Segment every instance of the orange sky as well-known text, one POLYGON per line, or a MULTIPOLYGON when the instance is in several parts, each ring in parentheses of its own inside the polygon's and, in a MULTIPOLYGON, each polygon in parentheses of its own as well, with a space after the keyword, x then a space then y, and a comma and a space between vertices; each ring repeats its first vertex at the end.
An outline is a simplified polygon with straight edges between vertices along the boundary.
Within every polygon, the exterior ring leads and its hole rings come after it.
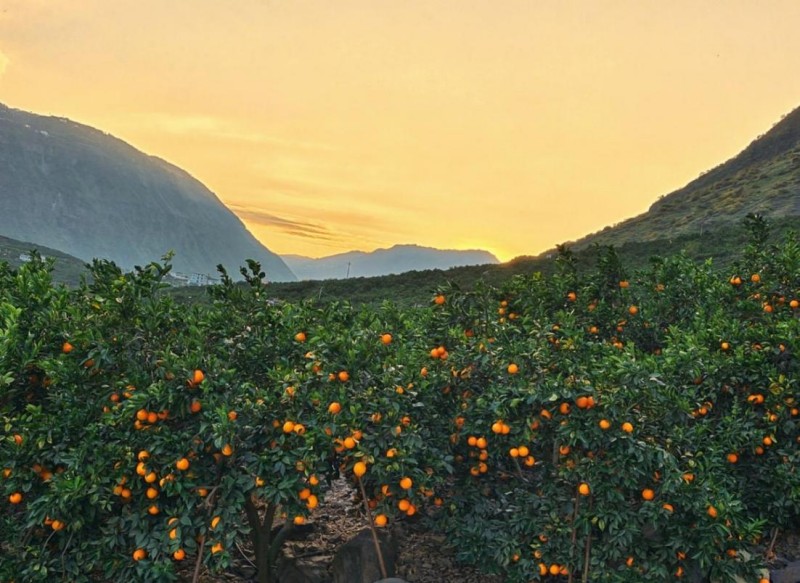
POLYGON ((486 248, 504 259, 537 252, 645 211, 654 200, 730 157, 800 103, 800 1, 745 1, 335 0, 0 0, 0 101, 21 109, 67 117, 100 128, 188 170, 212 189, 272 251, 317 256, 408 242, 444 248, 486 248))

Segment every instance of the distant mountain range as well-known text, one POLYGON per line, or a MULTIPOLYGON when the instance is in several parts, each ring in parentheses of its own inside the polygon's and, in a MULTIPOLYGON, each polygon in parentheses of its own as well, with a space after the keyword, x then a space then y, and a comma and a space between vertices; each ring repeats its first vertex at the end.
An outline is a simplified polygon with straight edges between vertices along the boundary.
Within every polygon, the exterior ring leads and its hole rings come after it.
POLYGON ((414 245, 396 245, 387 249, 378 249, 372 252, 352 251, 316 259, 297 255, 281 255, 284 261, 300 280, 344 279, 350 277, 370 277, 402 273, 414 270, 446 269, 462 266, 500 263, 492 253, 480 250, 442 250, 414 245))
POLYGON ((95 257, 111 259, 126 269, 157 260, 170 250, 176 251, 173 263, 175 271, 214 275, 217 264, 223 264, 234 277, 247 258, 259 260, 271 281, 292 281, 295 276, 281 259, 256 240, 239 219, 206 187, 183 170, 158 158, 146 155, 120 140, 95 129, 61 118, 40 116, 0 105, 0 235, 49 247, 88 261, 95 257))

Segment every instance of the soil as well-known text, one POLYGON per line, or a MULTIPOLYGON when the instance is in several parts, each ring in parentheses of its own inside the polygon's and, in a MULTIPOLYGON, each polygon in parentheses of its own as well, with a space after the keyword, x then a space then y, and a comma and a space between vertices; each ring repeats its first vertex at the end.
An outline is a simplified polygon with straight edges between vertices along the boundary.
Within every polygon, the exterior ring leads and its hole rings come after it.
MULTIPOLYGON (((399 545, 395 576, 412 583, 502 583, 500 578, 487 575, 474 568, 457 564, 453 550, 447 547, 445 537, 427 530, 419 519, 399 520, 393 527, 393 533, 397 538, 399 545)), ((302 538, 287 541, 283 550, 285 556, 329 568, 339 546, 352 538, 367 525, 363 507, 353 503, 357 492, 343 478, 333 483, 324 500, 308 521, 302 538)), ((203 583, 222 582, 241 583, 254 581, 253 554, 248 544, 243 543, 232 552, 232 566, 224 574, 212 575, 204 571, 199 579, 203 583)), ((192 581, 193 567, 187 563, 180 574, 182 581, 192 581)))
MULTIPOLYGON (((320 571, 328 571, 338 548, 368 525, 363 508, 355 503, 356 491, 344 478, 333 483, 324 500, 305 525, 300 536, 286 543, 283 550, 285 556, 304 563, 316 565, 320 571)), ((422 521, 416 518, 407 520, 399 520, 392 527, 399 544, 395 576, 412 583, 501 583, 501 577, 486 575, 475 568, 459 564, 452 549, 447 547, 445 536, 427 530, 422 521)), ((232 552, 232 565, 227 572, 215 576, 204 571, 199 579, 203 583, 223 582, 242 583, 254 581, 253 552, 246 542, 232 552)), ((800 533, 778 533, 769 566, 773 573, 788 566, 800 569, 800 533)), ((181 574, 181 581, 192 581, 193 565, 186 564, 181 574)))

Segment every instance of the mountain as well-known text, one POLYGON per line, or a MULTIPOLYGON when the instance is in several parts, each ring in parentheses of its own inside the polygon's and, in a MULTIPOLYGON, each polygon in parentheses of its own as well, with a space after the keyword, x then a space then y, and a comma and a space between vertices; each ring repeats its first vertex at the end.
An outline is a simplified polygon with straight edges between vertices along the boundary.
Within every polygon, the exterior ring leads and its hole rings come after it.
POLYGON ((800 216, 800 107, 787 115, 735 157, 705 173, 682 188, 662 197, 644 213, 574 242, 575 249, 583 248, 595 243, 603 245, 621 245, 627 242, 667 240, 680 236, 708 234, 737 225, 748 213, 758 213, 775 220, 800 216))
POLYGON ((370 277, 401 273, 416 270, 447 269, 458 266, 492 264, 500 263, 492 253, 480 250, 442 250, 414 245, 396 245, 387 249, 378 249, 372 252, 353 251, 316 259, 295 255, 283 255, 282 258, 297 276, 300 280, 344 279, 350 277, 370 277))
POLYGON ((256 240, 239 219, 204 185, 184 171, 158 158, 144 154, 122 141, 96 129, 62 118, 40 116, 0 105, 0 235, 57 249, 86 261, 96 257, 110 259, 124 268, 147 264, 174 250, 173 266, 177 272, 215 274, 217 264, 223 264, 234 277, 247 258, 260 261, 270 281, 293 281, 295 277, 283 261, 256 240))
POLYGON ((37 244, 20 241, 0 236, 0 263, 7 263, 13 268, 17 268, 24 262, 28 261, 33 250, 37 250, 43 258, 51 258, 55 260, 52 273, 54 281, 71 285, 79 284, 81 277, 87 274, 86 264, 76 257, 37 244))

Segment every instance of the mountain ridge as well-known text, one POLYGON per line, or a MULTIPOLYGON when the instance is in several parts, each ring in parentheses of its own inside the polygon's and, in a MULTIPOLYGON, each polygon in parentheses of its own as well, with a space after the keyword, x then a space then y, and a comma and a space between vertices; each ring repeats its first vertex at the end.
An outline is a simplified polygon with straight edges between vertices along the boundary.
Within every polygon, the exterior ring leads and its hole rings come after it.
POLYGON ((469 265, 496 264, 500 261, 488 251, 474 249, 468 250, 438 249, 414 244, 399 244, 386 248, 380 248, 370 252, 358 251, 350 251, 319 258, 312 258, 299 255, 286 254, 281 256, 300 280, 344 279, 350 277, 371 277, 398 274, 410 271, 420 271, 434 269, 448 269, 454 267, 469 265))
POLYGON ((294 275, 280 258, 264 246, 247 230, 242 221, 197 179, 184 170, 158 157, 144 153, 124 141, 98 129, 61 117, 37 115, 0 104, 0 235, 53 248, 87 261, 95 257, 113 260, 125 268, 148 263, 172 251, 176 253, 172 261, 178 271, 213 274, 221 263, 236 277, 239 267, 249 258, 259 261, 271 280, 294 281, 294 275))

